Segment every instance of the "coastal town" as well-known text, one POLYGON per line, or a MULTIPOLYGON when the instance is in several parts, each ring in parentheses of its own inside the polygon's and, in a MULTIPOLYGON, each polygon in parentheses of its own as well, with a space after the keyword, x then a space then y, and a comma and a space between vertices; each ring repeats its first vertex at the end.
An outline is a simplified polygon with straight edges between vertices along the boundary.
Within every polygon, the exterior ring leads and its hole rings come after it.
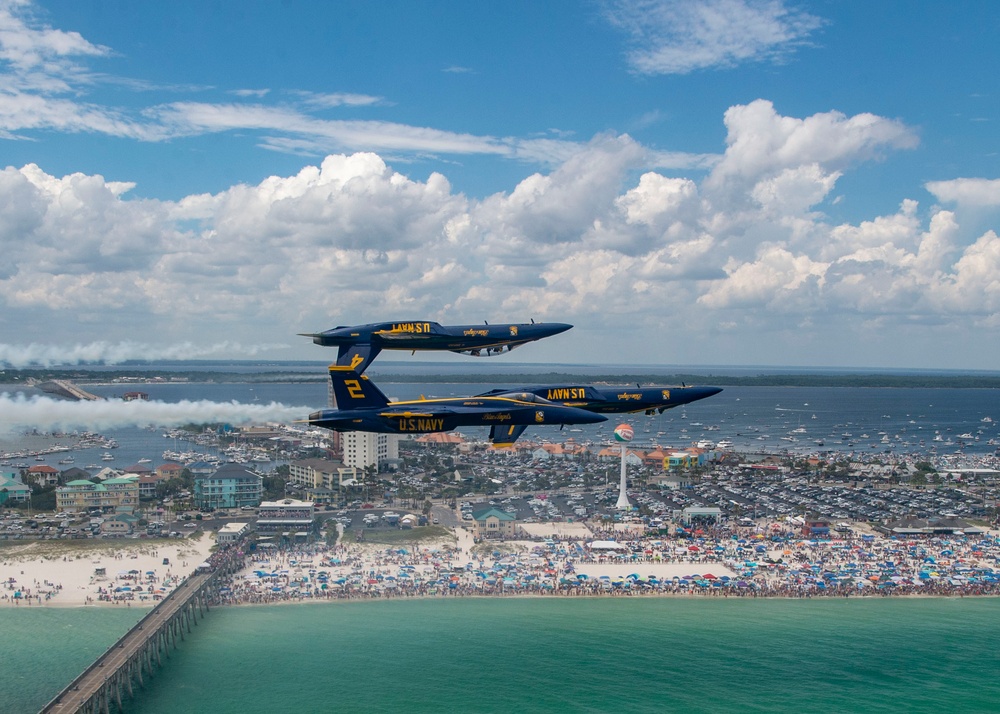
MULTIPOLYGON (((345 463, 364 446, 344 440, 262 474, 251 464, 199 457, 198 446, 178 461, 89 471, 40 465, 5 474, 0 522, 0 603, 14 606, 93 605, 152 606, 215 552, 236 551, 246 562, 219 596, 231 604, 369 598, 539 595, 850 596, 995 594, 1000 586, 1000 532, 997 528, 997 455, 932 461, 907 455, 749 454, 695 444, 686 449, 585 448, 571 437, 560 443, 526 443, 516 450, 493 450, 450 433, 393 441, 389 469, 345 463), (21 486, 38 501, 44 488, 54 494, 53 509, 32 507, 21 486), (629 508, 622 510, 617 475, 624 458, 629 508)), ((246 450, 254 437, 273 438, 277 427, 253 427, 241 439, 246 450)), ((355 438, 375 441, 385 435, 359 434, 355 438)))

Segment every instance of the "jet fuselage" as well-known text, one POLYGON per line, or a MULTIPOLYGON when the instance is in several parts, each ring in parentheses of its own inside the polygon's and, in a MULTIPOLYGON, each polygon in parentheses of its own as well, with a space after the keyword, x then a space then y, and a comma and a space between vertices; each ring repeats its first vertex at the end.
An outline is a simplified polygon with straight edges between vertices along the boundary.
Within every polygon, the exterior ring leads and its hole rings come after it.
POLYGON ((319 333, 303 333, 320 346, 335 346, 339 348, 337 364, 351 366, 361 373, 382 350, 431 351, 449 351, 475 356, 493 356, 507 352, 520 345, 564 332, 573 326, 565 323, 505 323, 473 325, 444 326, 432 321, 401 321, 376 323, 354 326, 341 326, 319 333))
MULTIPOLYGON (((515 388, 519 392, 530 392, 550 401, 602 414, 616 413, 659 412, 709 397, 721 392, 722 388, 702 386, 636 387, 598 387, 591 385, 568 384, 564 385, 547 385, 515 388)), ((484 394, 495 396, 507 392, 498 388, 484 394)))

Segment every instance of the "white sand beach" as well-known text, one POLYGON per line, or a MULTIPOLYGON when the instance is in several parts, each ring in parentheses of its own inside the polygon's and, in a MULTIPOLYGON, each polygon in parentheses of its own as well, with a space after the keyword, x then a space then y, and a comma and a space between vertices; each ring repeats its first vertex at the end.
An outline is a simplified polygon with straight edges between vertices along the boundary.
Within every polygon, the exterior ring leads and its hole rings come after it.
POLYGON ((151 606, 208 557, 215 538, 205 532, 188 538, 177 539, 95 541, 39 541, 0 548, 0 607, 151 606))

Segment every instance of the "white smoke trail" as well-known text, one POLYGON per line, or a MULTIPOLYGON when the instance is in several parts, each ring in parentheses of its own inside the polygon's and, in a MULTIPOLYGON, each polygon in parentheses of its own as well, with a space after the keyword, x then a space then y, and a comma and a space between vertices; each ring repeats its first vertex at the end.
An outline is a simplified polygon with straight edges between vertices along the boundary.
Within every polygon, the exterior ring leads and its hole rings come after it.
POLYGON ((189 342, 162 347, 127 341, 116 344, 100 341, 77 345, 42 345, 33 343, 26 345, 16 345, 0 344, 0 364, 17 369, 33 366, 48 367, 55 365, 72 365, 86 363, 118 364, 130 360, 177 360, 201 358, 217 355, 238 355, 242 358, 253 357, 265 350, 283 349, 289 346, 281 344, 261 344, 246 346, 232 342, 224 342, 211 345, 195 345, 189 342))
POLYGON ((187 400, 174 403, 138 400, 126 402, 117 400, 69 401, 37 396, 29 398, 22 394, 14 395, 3 393, 0 397, 0 433, 28 429, 43 431, 82 429, 95 431, 133 426, 151 426, 172 427, 190 424, 225 423, 234 425, 270 422, 289 422, 307 417, 315 408, 289 406, 274 402, 267 404, 246 404, 234 401, 230 402, 195 401, 187 400))

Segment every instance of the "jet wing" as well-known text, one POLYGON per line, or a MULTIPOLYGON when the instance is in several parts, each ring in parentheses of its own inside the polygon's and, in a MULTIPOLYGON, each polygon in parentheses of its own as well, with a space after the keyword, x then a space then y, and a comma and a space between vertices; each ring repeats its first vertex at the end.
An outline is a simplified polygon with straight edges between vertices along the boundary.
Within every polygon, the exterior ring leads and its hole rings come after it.
POLYGON ((511 446, 524 431, 528 427, 525 425, 515 425, 501 426, 495 425, 491 427, 489 439, 495 448, 502 448, 511 446))

